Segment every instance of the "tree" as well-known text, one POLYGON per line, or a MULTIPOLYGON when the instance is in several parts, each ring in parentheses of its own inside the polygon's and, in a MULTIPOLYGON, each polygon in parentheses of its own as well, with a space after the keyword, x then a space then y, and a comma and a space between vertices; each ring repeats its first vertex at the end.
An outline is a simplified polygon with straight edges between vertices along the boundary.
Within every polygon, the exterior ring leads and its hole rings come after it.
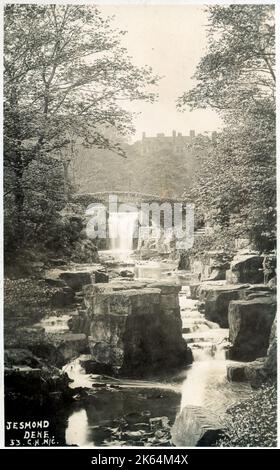
POLYGON ((274 103, 275 89, 275 40, 274 7, 270 5, 229 5, 227 6, 213 6, 207 7, 209 20, 208 37, 208 53, 201 59, 194 76, 197 81, 195 88, 183 94, 179 99, 179 106, 189 105, 193 108, 200 107, 211 107, 223 112, 223 116, 241 113, 246 115, 254 110, 257 104, 267 99, 274 103))
POLYGON ((111 142, 100 129, 114 128, 121 134, 126 134, 132 131, 131 116, 120 104, 123 100, 152 100, 156 97, 149 88, 157 83, 158 77, 154 77, 149 67, 140 68, 133 65, 121 43, 124 32, 112 28, 112 18, 103 18, 98 9, 92 6, 68 5, 22 5, 10 4, 5 6, 4 41, 4 90, 5 100, 4 115, 5 123, 4 130, 5 194, 13 208, 15 232, 13 238, 13 245, 17 245, 22 238, 25 224, 24 218, 26 190, 33 190, 36 179, 31 163, 35 161, 53 160, 55 166, 67 167, 72 148, 77 140, 84 145, 109 148, 123 156, 122 148, 115 141, 111 142))
POLYGON ((223 132, 219 134, 216 145, 204 161, 204 166, 198 176, 191 195, 200 211, 211 216, 212 220, 227 229, 231 227, 236 236, 249 236, 260 249, 271 248, 275 240, 276 207, 275 134, 275 86, 274 9, 269 5, 230 5, 207 7, 209 18, 209 50, 199 63, 195 75, 197 83, 193 89, 185 93, 179 98, 178 106, 183 109, 187 104, 192 109, 210 107, 216 109, 224 119, 225 125, 223 132))

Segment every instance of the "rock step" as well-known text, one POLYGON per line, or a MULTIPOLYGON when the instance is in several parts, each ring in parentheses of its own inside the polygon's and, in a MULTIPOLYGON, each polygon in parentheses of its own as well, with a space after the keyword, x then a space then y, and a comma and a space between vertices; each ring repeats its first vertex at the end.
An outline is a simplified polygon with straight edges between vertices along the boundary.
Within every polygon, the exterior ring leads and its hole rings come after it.
POLYGON ((228 337, 228 331, 227 329, 223 329, 219 328, 221 329, 212 330, 204 332, 199 332, 187 333, 183 334, 184 339, 189 343, 208 341, 218 342, 228 337))

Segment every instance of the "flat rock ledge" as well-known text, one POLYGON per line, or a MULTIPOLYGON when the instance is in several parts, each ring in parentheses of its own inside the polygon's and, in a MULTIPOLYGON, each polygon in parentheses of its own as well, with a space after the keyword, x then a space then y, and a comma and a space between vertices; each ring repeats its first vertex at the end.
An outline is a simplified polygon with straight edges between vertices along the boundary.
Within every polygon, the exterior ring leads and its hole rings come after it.
POLYGON ((177 447, 205 447, 214 445, 217 440, 223 436, 223 426, 217 415, 211 412, 204 407, 198 406, 193 406, 189 405, 184 408, 177 417, 171 431, 172 443, 177 447))

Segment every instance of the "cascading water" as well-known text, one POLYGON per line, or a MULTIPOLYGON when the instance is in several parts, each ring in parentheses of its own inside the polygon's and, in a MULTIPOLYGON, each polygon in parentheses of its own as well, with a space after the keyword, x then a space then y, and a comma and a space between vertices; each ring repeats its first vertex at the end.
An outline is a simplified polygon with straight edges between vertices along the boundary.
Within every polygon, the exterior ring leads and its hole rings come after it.
POLYGON ((221 329, 218 324, 208 321, 198 310, 197 302, 188 298, 188 288, 183 288, 180 297, 181 314, 183 325, 183 336, 187 341, 193 352, 194 362, 187 372, 186 378, 182 385, 181 411, 187 405, 204 406, 216 412, 224 413, 227 406, 235 400, 236 393, 235 388, 238 388, 239 398, 248 396, 249 387, 245 384, 230 384, 226 378, 226 362, 225 350, 228 340, 228 329, 221 329))
POLYGON ((76 389, 78 398, 82 387, 86 389, 87 400, 79 402, 79 397, 75 407, 71 408, 65 433, 66 444, 70 445, 111 446, 136 445, 150 445, 154 443, 162 445, 162 441, 150 427, 150 418, 161 417, 173 423, 178 412, 188 405, 203 406, 222 417, 225 413, 226 408, 237 400, 247 398, 250 392, 248 385, 239 383, 229 383, 226 378, 226 369, 225 348, 228 330, 219 328, 217 324, 210 322, 199 312, 197 302, 188 298, 189 290, 188 286, 183 286, 180 295, 180 304, 184 335, 193 352, 194 358, 193 364, 172 377, 165 377, 161 380, 137 380, 125 378, 115 378, 103 375, 85 373, 84 363, 92 357, 84 354, 65 365, 63 369, 72 381, 69 387, 76 389))
POLYGON ((132 212, 112 212, 109 216, 109 222, 108 220, 109 229, 110 245, 110 249, 115 252, 124 253, 128 253, 132 252, 133 248, 133 237, 135 229, 137 218, 138 220, 138 213, 132 212))

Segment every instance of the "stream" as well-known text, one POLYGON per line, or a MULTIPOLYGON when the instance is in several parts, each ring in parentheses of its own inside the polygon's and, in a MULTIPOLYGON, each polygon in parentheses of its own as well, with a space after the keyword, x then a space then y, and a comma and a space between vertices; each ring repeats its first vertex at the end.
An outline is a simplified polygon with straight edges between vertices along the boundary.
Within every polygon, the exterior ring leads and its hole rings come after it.
POLYGON ((126 445, 141 446, 145 445, 152 446, 169 445, 165 439, 169 434, 162 429, 154 431, 150 423, 158 421, 160 426, 162 421, 170 426, 174 423, 177 413, 188 405, 197 405, 207 407, 222 417, 227 407, 236 401, 247 398, 251 392, 250 386, 242 383, 229 383, 226 378, 226 369, 225 348, 227 344, 228 330, 219 328, 215 323, 207 321, 197 308, 197 302, 189 298, 189 290, 187 286, 183 286, 180 295, 180 305, 183 324, 183 334, 193 351, 194 363, 172 376, 150 381, 119 379, 91 374, 86 374, 81 364, 87 357, 81 356, 65 366, 64 369, 73 381, 70 386, 78 391, 82 386, 93 390, 86 399, 77 400, 76 405, 69 414, 65 435, 67 445, 90 446, 119 446, 126 445))
MULTIPOLYGON (((134 213, 126 217, 122 214, 122 218, 111 217, 110 226, 111 233, 116 233, 115 223, 121 223, 123 230, 112 241, 110 250, 99 252, 101 264, 115 271, 126 269, 133 273, 134 279, 149 280, 170 279, 181 283, 182 287, 179 294, 180 310, 183 327, 183 336, 192 350, 194 359, 193 364, 170 376, 158 377, 154 380, 138 380, 122 379, 94 374, 86 374, 82 363, 89 357, 80 355, 62 368, 72 381, 70 387, 76 391, 74 404, 66 405, 65 409, 57 412, 63 414, 63 419, 59 420, 60 433, 64 437, 67 446, 170 446, 170 430, 178 413, 186 406, 191 405, 203 406, 223 417, 227 407, 237 401, 247 398, 251 392, 251 387, 243 383, 232 383, 227 381, 225 351, 228 344, 228 330, 221 328, 216 324, 207 320, 199 310, 199 302, 190 298, 190 292, 186 275, 182 281, 181 273, 176 270, 177 262, 168 259, 140 260, 134 255, 132 239, 133 234, 132 225, 135 221, 134 213)), ((42 325, 48 331, 66 332, 68 319, 66 315, 56 319, 52 317, 42 320, 42 325)))

